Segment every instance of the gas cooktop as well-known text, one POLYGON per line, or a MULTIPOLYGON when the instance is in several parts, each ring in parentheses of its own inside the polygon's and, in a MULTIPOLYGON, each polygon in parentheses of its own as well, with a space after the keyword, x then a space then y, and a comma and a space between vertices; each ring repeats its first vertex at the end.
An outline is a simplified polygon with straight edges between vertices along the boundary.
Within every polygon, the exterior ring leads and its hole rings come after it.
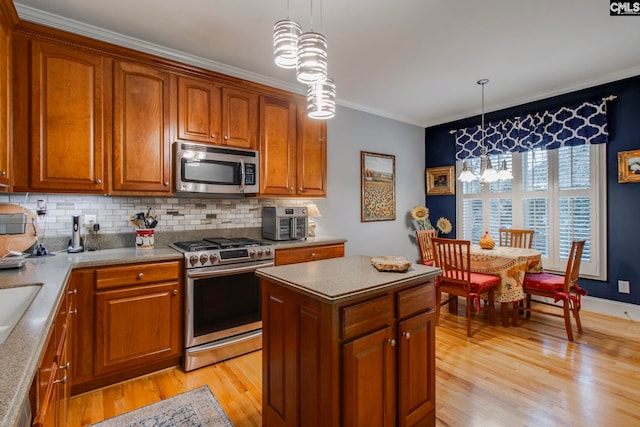
POLYGON ((254 239, 243 237, 230 238, 222 237, 211 237, 200 240, 196 240, 176 242, 169 245, 173 248, 185 254, 186 268, 192 268, 203 267, 234 263, 249 262, 261 260, 269 260, 274 258, 274 248, 270 243, 254 239))

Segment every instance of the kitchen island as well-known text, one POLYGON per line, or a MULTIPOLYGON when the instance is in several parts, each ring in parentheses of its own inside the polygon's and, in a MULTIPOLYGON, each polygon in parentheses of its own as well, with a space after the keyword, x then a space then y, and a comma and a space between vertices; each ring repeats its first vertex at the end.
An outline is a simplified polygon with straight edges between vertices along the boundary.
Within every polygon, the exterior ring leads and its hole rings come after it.
POLYGON ((371 258, 366 256, 353 256, 259 269, 256 273, 262 281, 263 353, 263 425, 268 426, 435 426, 435 358, 434 321, 435 293, 434 278, 441 271, 437 268, 413 264, 406 272, 379 272, 371 264, 371 258))

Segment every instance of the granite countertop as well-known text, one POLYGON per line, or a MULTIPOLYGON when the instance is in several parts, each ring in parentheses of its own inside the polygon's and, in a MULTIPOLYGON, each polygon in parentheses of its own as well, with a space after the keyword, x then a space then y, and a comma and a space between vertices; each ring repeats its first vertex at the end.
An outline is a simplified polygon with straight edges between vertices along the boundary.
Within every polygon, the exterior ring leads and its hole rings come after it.
POLYGON ((255 273, 260 277, 275 281, 280 284, 297 290, 305 294, 329 303, 340 302, 384 289, 404 284, 419 279, 432 277, 440 273, 440 269, 415 263, 405 272, 379 272, 371 263, 371 257, 360 255, 272 267, 261 268, 255 273))
MULTIPOLYGON (((63 291, 73 268, 96 267, 120 264, 177 260, 182 260, 184 255, 168 247, 161 247, 157 243, 153 250, 137 250, 133 248, 121 248, 71 254, 61 251, 52 256, 37 258, 28 258, 24 268, 9 270, 0 270, 0 289, 28 284, 43 284, 34 299, 4 343, 0 344, 0 422, 0 426, 13 426, 17 418, 21 405, 31 386, 43 350, 57 310, 63 297, 63 291)), ((276 249, 281 249, 330 244, 344 243, 347 239, 323 236, 301 240, 276 242, 271 240, 276 249)))
POLYGON ((0 344, 0 419, 0 426, 13 426, 17 418, 23 399, 27 396, 36 372, 40 356, 43 350, 57 310, 63 297, 63 291, 67 283, 71 270, 75 268, 104 266, 116 264, 178 260, 184 256, 172 248, 157 248, 150 250, 137 250, 133 248, 111 249, 73 254, 61 252, 51 256, 39 258, 28 258, 25 266, 21 269, 5 270, 0 271, 0 289, 27 284, 43 284, 34 299, 4 343, 0 344))

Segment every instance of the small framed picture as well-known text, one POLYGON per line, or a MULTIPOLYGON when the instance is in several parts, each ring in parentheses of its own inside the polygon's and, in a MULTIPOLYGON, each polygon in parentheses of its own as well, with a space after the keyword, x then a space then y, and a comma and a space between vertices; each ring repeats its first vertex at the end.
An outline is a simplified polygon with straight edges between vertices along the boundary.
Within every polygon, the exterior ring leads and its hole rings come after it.
POLYGON ((426 171, 426 181, 427 195, 455 195, 455 189, 454 166, 447 166, 443 167, 429 168, 426 171))
POLYGON ((630 151, 618 152, 618 183, 640 182, 640 150, 634 150, 630 151))

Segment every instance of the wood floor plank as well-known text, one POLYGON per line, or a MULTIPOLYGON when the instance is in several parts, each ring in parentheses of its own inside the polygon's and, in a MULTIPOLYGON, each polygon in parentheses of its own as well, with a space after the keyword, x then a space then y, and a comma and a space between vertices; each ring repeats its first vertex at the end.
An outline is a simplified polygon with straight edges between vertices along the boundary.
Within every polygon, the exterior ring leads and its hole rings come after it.
MULTIPOLYGON (((436 328, 437 427, 515 426, 640 425, 640 323, 582 311, 583 335, 577 334, 575 343, 567 341, 563 320, 534 313, 529 320, 522 317, 518 327, 489 326, 484 314, 473 319, 472 338, 466 338, 465 317, 442 311, 440 326, 436 328)), ((70 427, 83 426, 207 384, 213 392, 235 427, 256 427, 261 425, 261 351, 246 355, 187 373, 178 368, 172 368, 70 398, 68 423, 70 427)))

